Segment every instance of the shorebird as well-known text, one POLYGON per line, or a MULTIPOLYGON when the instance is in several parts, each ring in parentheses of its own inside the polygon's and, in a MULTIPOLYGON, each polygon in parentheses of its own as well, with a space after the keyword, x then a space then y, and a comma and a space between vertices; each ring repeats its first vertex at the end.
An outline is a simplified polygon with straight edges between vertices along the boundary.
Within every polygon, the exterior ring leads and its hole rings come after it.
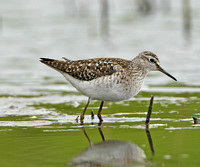
POLYGON ((80 60, 73 61, 63 57, 64 61, 57 60, 46 58, 41 58, 40 61, 45 64, 51 67, 59 72, 79 91, 83 94, 89 97, 85 107, 81 114, 80 119, 81 123, 83 123, 84 117, 85 112, 90 102, 90 99, 98 100, 102 101, 101 102, 97 115, 101 123, 103 121, 102 118, 101 113, 104 101, 119 101, 126 100, 138 94, 139 90, 140 91, 147 73, 151 71, 159 71, 165 74, 170 77, 174 80, 177 81, 175 77, 174 77, 163 69, 160 65, 158 57, 153 53, 148 51, 144 51, 137 56, 131 60, 127 60, 119 58, 99 58, 80 60))

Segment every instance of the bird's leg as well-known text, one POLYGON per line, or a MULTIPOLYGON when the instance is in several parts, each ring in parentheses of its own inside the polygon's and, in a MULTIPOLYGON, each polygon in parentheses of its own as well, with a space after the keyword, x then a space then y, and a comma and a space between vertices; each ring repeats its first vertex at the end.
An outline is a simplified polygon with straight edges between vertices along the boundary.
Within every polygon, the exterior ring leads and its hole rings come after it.
POLYGON ((83 111, 80 116, 80 121, 83 126, 84 115, 87 108, 90 102, 90 98, 89 96, 88 101, 83 111))
POLYGON ((101 113, 103 107, 104 101, 102 101, 100 106, 99 109, 97 116, 98 116, 100 123, 103 121, 101 114, 101 113))

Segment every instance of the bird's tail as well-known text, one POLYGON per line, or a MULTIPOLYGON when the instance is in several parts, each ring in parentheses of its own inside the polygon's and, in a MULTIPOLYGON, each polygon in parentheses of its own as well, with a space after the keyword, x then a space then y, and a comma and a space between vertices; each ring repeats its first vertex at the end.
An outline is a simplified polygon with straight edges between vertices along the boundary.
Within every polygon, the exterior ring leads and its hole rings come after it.
POLYGON ((51 67, 56 70, 65 72, 66 67, 67 65, 66 61, 61 61, 53 59, 45 58, 40 58, 40 62, 41 62, 51 67))

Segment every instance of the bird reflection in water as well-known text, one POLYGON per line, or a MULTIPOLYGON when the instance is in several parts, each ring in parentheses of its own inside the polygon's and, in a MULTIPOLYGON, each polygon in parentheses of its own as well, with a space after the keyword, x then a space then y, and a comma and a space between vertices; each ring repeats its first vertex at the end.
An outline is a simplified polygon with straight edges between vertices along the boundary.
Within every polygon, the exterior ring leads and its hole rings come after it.
MULTIPOLYGON (((96 144, 92 144, 88 135, 87 134, 84 126, 81 127, 84 134, 88 141, 90 146, 82 152, 77 156, 73 158, 72 163, 71 161, 70 166, 75 167, 105 167, 109 166, 116 167, 142 167, 147 166, 150 164, 144 160, 147 158, 143 150, 135 144, 128 142, 117 140, 105 140, 102 129, 101 128, 101 123, 98 127, 99 132, 102 138, 102 142, 96 144)), ((146 132, 147 136, 150 146, 152 154, 153 156, 154 154, 154 150, 152 140, 148 126, 146 126, 146 132)))

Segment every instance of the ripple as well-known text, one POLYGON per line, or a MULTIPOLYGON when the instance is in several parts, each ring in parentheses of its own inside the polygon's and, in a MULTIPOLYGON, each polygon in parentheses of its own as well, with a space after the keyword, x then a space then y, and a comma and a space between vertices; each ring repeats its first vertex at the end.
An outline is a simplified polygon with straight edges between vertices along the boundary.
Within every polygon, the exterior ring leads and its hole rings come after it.
POLYGON ((39 126, 46 125, 50 125, 54 122, 50 121, 44 121, 40 120, 42 121, 0 121, 0 126, 13 127, 17 126, 22 127, 30 127, 39 126))

